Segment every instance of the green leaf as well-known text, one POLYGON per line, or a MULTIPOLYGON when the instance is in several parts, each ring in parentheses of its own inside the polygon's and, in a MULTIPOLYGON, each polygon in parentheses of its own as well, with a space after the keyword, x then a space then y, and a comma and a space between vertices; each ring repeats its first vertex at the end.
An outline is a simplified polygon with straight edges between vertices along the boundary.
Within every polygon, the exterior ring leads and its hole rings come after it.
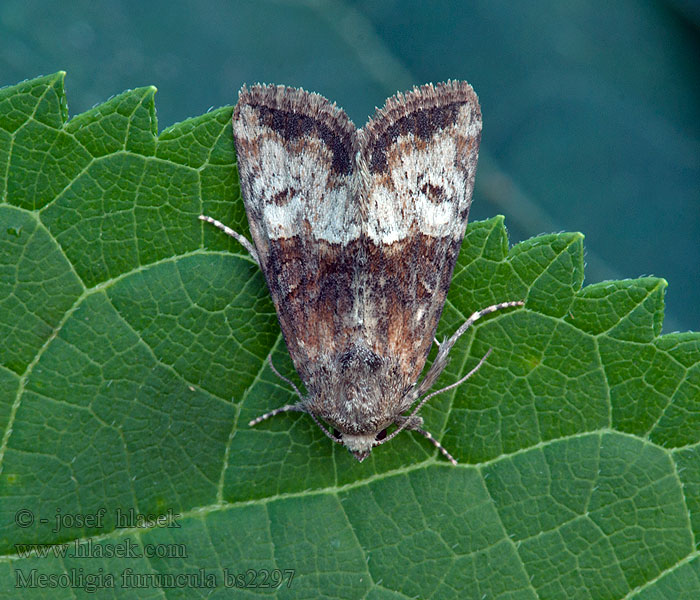
POLYGON ((584 286, 583 236, 569 233, 536 237, 510 249, 501 216, 469 226, 438 334, 451 334, 473 311, 498 301, 526 299, 526 307, 489 315, 460 340, 437 386, 454 382, 493 347, 485 366, 465 384, 433 399, 423 411, 427 427, 461 462, 454 468, 423 438, 407 431, 359 465, 346 450, 329 442, 306 415, 285 414, 251 429, 247 421, 294 397, 263 360, 272 349, 278 369, 295 379, 263 277, 238 243, 196 219, 202 211, 248 233, 238 188, 228 106, 157 132, 152 86, 128 91, 68 121, 62 73, 0 89, 0 360, 0 421, 2 428, 0 495, 0 593, 5 597, 84 597, 92 591, 121 598, 228 597, 227 585, 264 583, 265 572, 286 574, 282 587, 247 590, 281 597, 376 598, 700 598, 700 334, 661 335, 665 281, 653 277, 584 286), (148 527, 124 516, 147 515, 148 527), (47 544, 27 554, 26 544, 47 544))

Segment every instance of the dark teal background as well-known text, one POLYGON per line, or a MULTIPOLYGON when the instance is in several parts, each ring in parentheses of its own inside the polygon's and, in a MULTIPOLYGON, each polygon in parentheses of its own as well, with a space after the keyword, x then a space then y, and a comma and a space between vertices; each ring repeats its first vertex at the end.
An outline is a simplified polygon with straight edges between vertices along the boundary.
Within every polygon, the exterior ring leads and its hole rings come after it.
POLYGON ((420 2, 416 0, 198 1, 103 1, 64 2, 4 0, 0 3, 0 86, 65 69, 70 114, 74 115, 127 88, 151 84, 158 86, 159 129, 217 106, 234 103, 241 83, 262 81, 300 86, 322 93, 344 107, 359 127, 387 96, 416 84, 453 78, 467 79, 479 94, 484 117, 483 141, 472 220, 505 213, 512 243, 542 232, 573 230, 586 234, 587 282, 652 274, 668 279, 666 332, 700 328, 700 4, 694 0, 619 0, 615 2, 573 0, 420 2))

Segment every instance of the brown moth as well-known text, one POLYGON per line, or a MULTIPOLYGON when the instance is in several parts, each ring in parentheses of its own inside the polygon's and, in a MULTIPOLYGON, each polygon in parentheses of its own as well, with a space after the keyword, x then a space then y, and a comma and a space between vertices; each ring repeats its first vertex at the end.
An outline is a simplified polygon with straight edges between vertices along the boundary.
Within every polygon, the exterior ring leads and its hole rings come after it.
POLYGON ((429 439, 453 464, 457 461, 424 429, 418 411, 432 396, 460 385, 482 365, 489 353, 465 377, 438 391, 427 393, 445 367, 451 347, 476 319, 500 309, 524 304, 519 301, 498 303, 473 313, 453 335, 438 346, 436 358, 422 380, 418 381, 434 338, 465 232, 474 183, 482 124, 477 96, 466 81, 427 85, 390 97, 362 129, 357 130, 344 111, 319 95, 290 87, 257 85, 241 90, 232 120, 241 190, 254 243, 209 216, 199 216, 237 239, 249 251, 264 273, 289 353, 308 394, 304 395, 287 379, 272 370, 295 389, 299 402, 278 408, 251 421, 251 426, 285 411, 307 412, 330 439, 343 444, 361 462, 374 447, 387 442, 404 429, 415 431, 429 439))

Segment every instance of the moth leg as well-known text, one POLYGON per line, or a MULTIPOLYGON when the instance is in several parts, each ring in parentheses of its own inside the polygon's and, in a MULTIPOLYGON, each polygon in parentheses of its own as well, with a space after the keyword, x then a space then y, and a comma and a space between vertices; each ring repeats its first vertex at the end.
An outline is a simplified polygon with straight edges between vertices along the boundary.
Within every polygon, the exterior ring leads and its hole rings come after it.
POLYGON ((458 464, 457 460, 431 435, 428 431, 421 428, 415 428, 411 431, 415 431, 428 439, 454 466, 457 466, 458 464))
POLYGON ((433 397, 439 394, 457 387, 463 383, 478 371, 487 359, 490 354, 492 353, 493 349, 489 349, 483 357, 479 361, 477 365, 465 375, 457 381, 431 393, 423 397, 412 413, 411 416, 415 415, 425 403, 433 397))
POLYGON ((248 252, 257 265, 260 266, 260 261, 257 252, 252 244, 245 237, 214 218, 204 215, 200 215, 198 219, 210 223, 238 241, 248 252))
POLYGON ((483 356, 475 367, 459 380, 451 384, 433 392, 423 397, 410 415, 406 417, 401 416, 395 421, 399 427, 385 438, 375 445, 379 445, 387 442, 395 437, 405 429, 409 429, 418 431, 422 422, 422 418, 417 416, 417 414, 424 404, 433 397, 439 394, 454 388, 460 385, 478 371, 491 353, 493 349, 489 349, 487 353, 483 356))
POLYGON ((275 367, 272 361, 272 353, 269 353, 267 359, 267 360, 272 370, 276 376, 285 382, 293 388, 296 394, 302 401, 303 397, 300 392, 296 385, 289 379, 279 373, 279 372, 275 367))
POLYGON ((422 428, 423 420, 420 416, 412 415, 407 417, 401 417, 396 420, 396 424, 400 427, 397 431, 404 429, 417 432, 425 437, 455 466, 458 464, 456 460, 440 443, 430 432, 422 428))
MULTIPOLYGON (((524 301, 509 301, 490 306, 473 313, 451 337, 439 344, 436 357, 428 372, 420 383, 412 391, 407 397, 406 410, 418 399, 432 387, 438 377, 447 365, 449 352, 461 335, 477 320, 483 316, 501 309, 524 305, 524 301)), ((383 440, 380 443, 384 443, 392 439, 405 428, 419 431, 419 427, 414 424, 413 420, 422 406, 434 396, 459 386, 474 374, 483 364, 491 353, 493 349, 489 349, 476 366, 464 376, 457 381, 449 385, 424 396, 405 420, 397 421, 398 428, 383 440)), ((451 458, 447 452, 441 449, 444 455, 451 458)), ((428 434, 424 430, 420 430, 423 435, 428 434)))
POLYGON ((265 420, 284 412, 304 412, 310 415, 316 424, 328 438, 337 443, 341 443, 319 420, 314 413, 309 410, 304 403, 304 399, 296 385, 291 380, 280 374, 273 364, 270 352, 267 358, 269 364, 274 374, 293 388, 300 401, 294 404, 289 404, 264 414, 249 422, 249 426, 252 427, 265 420))
POLYGON ((306 409, 300 401, 299 403, 286 405, 268 412, 250 421, 248 426, 253 427, 261 422, 284 412, 304 412, 310 415, 316 424, 328 438, 337 443, 342 443, 342 441, 336 438, 319 420, 314 414, 306 409))
POLYGON ((413 396, 416 399, 425 393, 430 389, 446 366, 448 361, 448 354, 457 341, 474 322, 486 315, 502 309, 524 305, 524 301, 510 301, 492 305, 474 312, 455 332, 450 338, 442 342, 438 347, 438 352, 434 361, 430 368, 421 382, 417 387, 413 396))
POLYGON ((284 412, 307 412, 306 408, 303 405, 303 398, 296 385, 290 380, 279 373, 272 361, 272 354, 270 353, 267 358, 267 360, 274 374, 293 388, 296 394, 300 398, 300 402, 293 404, 289 404, 264 414, 249 422, 249 426, 253 427, 261 422, 284 412))
POLYGON ((290 404, 273 410, 258 417, 254 419, 249 422, 249 426, 252 427, 268 419, 284 412, 305 412, 307 411, 298 403, 295 404, 290 404))

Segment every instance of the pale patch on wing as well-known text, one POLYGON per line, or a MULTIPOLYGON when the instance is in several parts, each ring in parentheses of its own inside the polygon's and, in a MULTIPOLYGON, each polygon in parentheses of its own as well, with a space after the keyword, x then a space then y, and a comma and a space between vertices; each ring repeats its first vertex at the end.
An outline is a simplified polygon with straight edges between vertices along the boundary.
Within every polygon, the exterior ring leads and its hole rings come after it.
POLYGON ((255 86, 243 91, 235 112, 233 124, 242 194, 251 225, 255 223, 254 236, 259 235, 262 242, 301 235, 310 239, 343 245, 358 238, 360 234, 358 207, 352 196, 351 185, 356 142, 356 131, 344 112, 320 96, 296 89, 271 86, 255 86))
POLYGON ((434 237, 462 236, 460 214, 468 205, 470 197, 467 193, 467 183, 463 172, 454 167, 458 159, 456 140, 446 135, 437 136, 429 143, 416 146, 413 134, 397 137, 393 148, 388 153, 389 170, 388 178, 383 174, 374 174, 367 198, 368 214, 366 233, 375 244, 391 244, 408 236, 412 230, 434 237))
POLYGON ((330 162, 329 151, 321 141, 315 140, 307 142, 303 151, 295 154, 289 151, 289 145, 277 136, 271 136, 260 143, 260 174, 252 177, 252 193, 260 201, 265 228, 271 239, 288 238, 299 235, 309 227, 315 238, 331 243, 346 244, 360 235, 360 229, 356 206, 350 196, 350 186, 334 186, 328 166, 330 162))

